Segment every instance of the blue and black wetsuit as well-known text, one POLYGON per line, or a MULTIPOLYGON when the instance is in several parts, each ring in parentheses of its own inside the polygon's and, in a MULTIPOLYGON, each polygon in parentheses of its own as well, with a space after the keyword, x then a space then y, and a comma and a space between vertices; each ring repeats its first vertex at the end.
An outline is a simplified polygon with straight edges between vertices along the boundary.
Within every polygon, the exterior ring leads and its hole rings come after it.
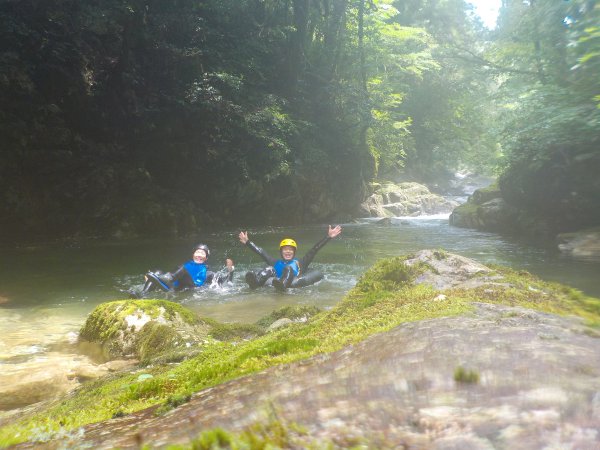
POLYGON ((312 271, 309 277, 309 272, 308 268, 317 253, 331 238, 326 236, 311 248, 304 257, 299 259, 294 257, 291 261, 286 261, 280 258, 272 258, 266 251, 249 240, 246 244, 249 248, 259 255, 269 266, 257 273, 251 271, 246 274, 246 280, 251 288, 255 288, 264 285, 270 280, 274 286, 283 288, 292 287, 302 287, 320 280, 323 276, 320 272, 312 271))
POLYGON ((205 263, 196 263, 192 259, 178 268, 175 272, 166 274, 154 272, 148 272, 146 275, 146 282, 140 295, 143 298, 148 292, 160 290, 164 291, 181 290, 199 287, 206 285, 210 285, 215 281, 220 285, 233 279, 233 271, 229 271, 225 274, 212 272, 205 263))
POLYGON ((214 277, 215 273, 209 270, 206 263, 197 263, 192 260, 185 263, 172 273, 172 284, 175 289, 179 290, 187 288, 200 287, 206 283, 210 284, 214 277))

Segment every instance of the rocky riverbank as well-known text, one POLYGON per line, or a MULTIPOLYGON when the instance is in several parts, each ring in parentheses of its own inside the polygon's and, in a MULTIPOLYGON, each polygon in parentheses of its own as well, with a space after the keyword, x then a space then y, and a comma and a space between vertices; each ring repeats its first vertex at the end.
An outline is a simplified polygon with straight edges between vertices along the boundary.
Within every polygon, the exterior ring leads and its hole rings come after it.
MULTIPOLYGON (((528 274, 499 267, 488 267, 458 255, 428 250, 379 262, 361 278, 354 289, 333 309, 276 328, 259 337, 217 341, 209 337, 193 350, 198 354, 176 364, 159 362, 93 383, 59 403, 1 425, 0 440, 4 445, 27 441, 16 448, 58 448, 62 446, 87 446, 97 448, 138 448, 143 442, 157 448, 171 444, 190 445, 193 440, 204 449, 212 443, 268 442, 278 448, 318 448, 329 443, 334 448, 364 445, 375 448, 522 448, 563 447, 593 448, 599 441, 600 376, 600 301, 560 285, 544 282, 528 274), (218 426, 225 431, 205 431, 218 426)), ((271 323, 284 317, 285 313, 271 317, 271 323)))
POLYGON ((558 249, 567 255, 572 257, 585 259, 589 258, 600 259, 600 227, 578 230, 566 233, 559 225, 560 221, 550 217, 541 216, 511 205, 503 198, 502 193, 497 184, 493 184, 485 188, 478 189, 469 197, 467 202, 455 208, 449 216, 450 225, 468 228, 472 228, 504 234, 527 236, 547 241, 554 241, 558 249))

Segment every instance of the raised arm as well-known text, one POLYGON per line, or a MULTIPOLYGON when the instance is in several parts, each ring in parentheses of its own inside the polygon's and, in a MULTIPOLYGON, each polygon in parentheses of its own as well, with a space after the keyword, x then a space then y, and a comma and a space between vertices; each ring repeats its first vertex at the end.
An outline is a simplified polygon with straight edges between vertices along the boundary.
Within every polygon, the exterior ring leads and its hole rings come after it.
POLYGON ((241 243, 245 245, 260 256, 266 263, 270 265, 274 265, 277 259, 272 257, 266 253, 263 249, 255 245, 248 237, 248 232, 241 231, 239 235, 239 239, 241 243))
POLYGON ((341 233, 342 229, 340 225, 338 225, 332 228, 330 224, 328 228, 327 236, 322 239, 313 246, 300 262, 302 270, 306 270, 314 258, 317 252, 330 240, 336 237, 341 233))

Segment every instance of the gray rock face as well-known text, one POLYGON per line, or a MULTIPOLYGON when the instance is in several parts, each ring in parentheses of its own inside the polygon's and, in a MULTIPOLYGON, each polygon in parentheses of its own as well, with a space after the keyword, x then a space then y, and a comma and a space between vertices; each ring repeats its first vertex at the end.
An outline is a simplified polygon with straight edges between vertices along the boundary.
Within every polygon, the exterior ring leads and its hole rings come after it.
MULTIPOLYGON (((86 427, 82 437, 73 443, 98 448, 138 448, 143 442, 159 448, 169 443, 184 443, 201 431, 215 427, 236 431, 262 419, 274 408, 280 420, 305 426, 311 438, 343 442, 343 436, 368 439, 373 448, 484 449, 598 448, 600 434, 600 339, 587 335, 579 320, 540 313, 521 308, 476 304, 473 312, 466 316, 436 319, 405 324, 332 354, 318 356, 305 361, 278 367, 205 390, 193 396, 192 401, 159 418, 149 410, 86 427), (479 378, 478 383, 464 383, 455 379, 458 366, 476 372, 479 378)), ((55 448, 48 444, 36 444, 36 448, 55 448)))
POLYGON ((450 213, 459 203, 446 199, 436 194, 431 193, 426 186, 416 183, 401 183, 397 185, 393 184, 386 184, 382 186, 378 186, 375 191, 361 206, 361 213, 370 217, 413 216, 436 214, 450 213))
POLYGON ((383 196, 380 194, 374 193, 365 200, 361 205, 361 210, 360 208, 361 215, 368 217, 390 217, 394 215, 383 207, 383 196))
POLYGON ((498 284, 501 279, 496 276, 487 276, 486 274, 493 272, 489 268, 471 259, 454 254, 446 253, 442 258, 438 251, 432 250, 421 250, 415 254, 415 257, 406 261, 406 264, 412 265, 418 262, 427 263, 434 270, 427 271, 416 279, 415 284, 427 284, 439 290, 451 288, 473 288, 484 285, 491 285, 498 284))
MULTIPOLYGON (((509 205, 501 198, 493 198, 478 204, 471 200, 468 202, 454 209, 449 219, 450 224, 454 226, 479 229, 493 231, 506 231, 510 229, 515 220, 517 210, 509 205)), ((488 198, 482 194, 480 198, 488 198)))

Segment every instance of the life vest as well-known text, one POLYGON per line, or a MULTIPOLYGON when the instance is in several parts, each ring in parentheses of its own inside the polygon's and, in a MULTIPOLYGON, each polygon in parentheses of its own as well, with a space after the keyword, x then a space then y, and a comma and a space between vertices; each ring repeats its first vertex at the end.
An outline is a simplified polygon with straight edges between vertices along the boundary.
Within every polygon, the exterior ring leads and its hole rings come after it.
POLYGON ((283 273, 284 267, 290 266, 295 276, 299 276, 300 270, 299 260, 295 259, 289 260, 291 261, 278 260, 273 267, 276 273, 277 277, 281 277, 283 273))
POLYGON ((184 264, 184 267, 187 271, 193 281, 195 286, 202 286, 206 280, 207 268, 206 264, 202 263, 197 263, 193 261, 189 261, 184 264))

